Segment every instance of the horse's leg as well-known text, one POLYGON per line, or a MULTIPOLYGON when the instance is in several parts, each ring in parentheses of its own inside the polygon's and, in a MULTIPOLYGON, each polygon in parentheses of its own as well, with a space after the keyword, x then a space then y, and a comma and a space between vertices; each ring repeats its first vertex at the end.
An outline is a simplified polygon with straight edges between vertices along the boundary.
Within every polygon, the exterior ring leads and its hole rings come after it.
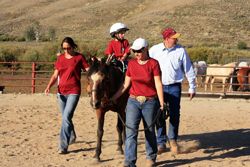
POLYGON ((198 88, 198 80, 197 75, 195 79, 195 80, 197 88, 198 88))
POLYGON ((238 83, 239 81, 239 85, 240 89, 239 87, 240 91, 243 91, 244 87, 243 85, 244 83, 244 79, 242 79, 243 77, 241 71, 239 71, 237 75, 238 83))
POLYGON ((203 74, 201 77, 201 85, 200 83, 202 89, 203 85, 204 87, 205 77, 203 74))
POLYGON ((125 120, 125 112, 121 112, 121 111, 117 113, 118 115, 119 113, 117 123, 118 140, 118 146, 117 151, 118 151, 122 154, 124 154, 124 152, 122 148, 122 146, 125 142, 125 124, 124 126, 125 120))
POLYGON ((94 158, 96 158, 99 162, 100 160, 101 149, 102 141, 103 134, 104 132, 103 127, 104 125, 105 111, 101 109, 97 109, 99 110, 96 110, 97 120, 98 120, 97 135, 97 143, 96 152, 94 156, 94 158))
POLYGON ((233 78, 233 77, 234 76, 230 77, 229 86, 229 91, 232 91, 233 78))
POLYGON ((206 76, 205 85, 205 91, 207 91, 207 89, 210 78, 209 76, 206 76))
POLYGON ((212 78, 211 80, 210 87, 211 93, 213 90, 213 85, 215 81, 215 78, 212 78))
POLYGON ((247 91, 248 89, 248 75, 247 70, 245 70, 243 76, 243 91, 247 91))
POLYGON ((231 77, 229 77, 229 78, 225 77, 222 79, 222 83, 223 83, 223 92, 225 94, 227 92, 227 89, 229 87, 230 90, 230 87, 229 86, 230 86, 230 82, 231 82, 231 77), (229 86, 228 86, 229 85, 229 86))

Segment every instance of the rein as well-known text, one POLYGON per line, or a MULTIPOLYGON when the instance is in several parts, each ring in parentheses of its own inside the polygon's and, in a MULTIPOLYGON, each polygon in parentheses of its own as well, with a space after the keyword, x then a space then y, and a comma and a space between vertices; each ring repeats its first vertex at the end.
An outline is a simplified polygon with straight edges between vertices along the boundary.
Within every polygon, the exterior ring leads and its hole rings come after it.
POLYGON ((157 122, 159 118, 162 114, 166 115, 165 119, 167 119, 169 116, 169 108, 167 107, 166 109, 162 110, 159 108, 157 112, 157 114, 154 119, 151 125, 150 125, 146 128, 142 129, 138 129, 138 130, 131 127, 126 124, 123 120, 120 114, 119 112, 118 114, 119 118, 124 126, 127 127, 127 128, 132 130, 136 132, 146 131, 150 129, 153 125, 157 124, 157 122))

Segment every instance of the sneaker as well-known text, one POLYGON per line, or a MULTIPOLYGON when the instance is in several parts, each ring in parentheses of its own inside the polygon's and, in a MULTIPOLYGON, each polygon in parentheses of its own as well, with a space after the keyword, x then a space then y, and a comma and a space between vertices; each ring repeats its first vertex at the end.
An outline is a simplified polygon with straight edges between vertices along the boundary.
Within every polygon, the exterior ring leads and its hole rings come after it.
POLYGON ((59 154, 67 154, 68 153, 67 150, 60 150, 59 148, 58 153, 59 154))
POLYGON ((177 143, 176 140, 169 140, 169 144, 171 152, 174 154, 178 154, 179 152, 179 148, 177 143))
POLYGON ((167 149, 165 144, 161 145, 158 145, 158 150, 157 154, 159 155, 163 153, 164 151, 165 153, 167 149))
POLYGON ((123 167, 129 167, 128 163, 125 161, 124 162, 123 167))
POLYGON ((146 167, 154 167, 155 165, 155 161, 151 159, 147 159, 146 162, 146 167))

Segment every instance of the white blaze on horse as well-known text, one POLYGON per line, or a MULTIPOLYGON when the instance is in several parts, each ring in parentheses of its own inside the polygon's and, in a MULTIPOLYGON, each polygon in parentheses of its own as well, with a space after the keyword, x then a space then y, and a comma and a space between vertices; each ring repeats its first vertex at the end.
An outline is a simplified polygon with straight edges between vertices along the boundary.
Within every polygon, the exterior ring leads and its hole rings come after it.
POLYGON ((206 78, 207 64, 205 61, 197 61, 199 62, 194 62, 193 65, 196 76, 196 79, 197 87, 199 86, 203 87, 204 86, 205 78, 206 78))
MULTIPOLYGON (((213 83, 214 85, 215 81, 219 81, 222 82, 222 90, 225 94, 227 84, 229 80, 229 78, 230 80, 235 69, 237 64, 236 62, 234 62, 227 64, 223 65, 217 64, 213 64, 208 66, 207 71, 205 83, 205 91, 207 91, 208 85, 210 80, 210 86, 212 92, 213 90, 213 83)), ((231 89, 231 85, 230 84, 229 90, 231 89)))

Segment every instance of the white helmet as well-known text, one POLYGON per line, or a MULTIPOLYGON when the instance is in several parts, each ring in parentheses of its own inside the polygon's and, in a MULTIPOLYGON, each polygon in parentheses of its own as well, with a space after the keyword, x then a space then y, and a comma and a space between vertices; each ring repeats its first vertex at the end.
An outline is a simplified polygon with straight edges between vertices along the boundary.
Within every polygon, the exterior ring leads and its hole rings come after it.
POLYGON ((123 30, 128 31, 129 30, 127 26, 125 24, 121 23, 116 23, 112 25, 110 29, 110 34, 113 38, 115 34, 116 33, 117 33, 123 30))

